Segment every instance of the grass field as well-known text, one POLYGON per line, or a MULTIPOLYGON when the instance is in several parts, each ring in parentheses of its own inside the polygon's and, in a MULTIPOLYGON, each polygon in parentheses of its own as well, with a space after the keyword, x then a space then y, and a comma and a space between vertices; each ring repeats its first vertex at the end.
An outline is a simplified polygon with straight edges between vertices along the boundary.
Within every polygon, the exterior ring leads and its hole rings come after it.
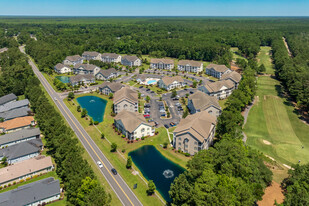
MULTIPOLYGON (((302 122, 294 111, 294 107, 284 98, 280 96, 281 90, 280 82, 269 76, 262 76, 258 78, 258 85, 256 101, 249 114, 247 123, 244 130, 248 137, 247 144, 256 149, 273 158, 278 162, 282 164, 286 164, 291 166, 300 160, 301 164, 309 162, 309 140, 308 136, 309 132, 309 126, 302 122)), ((263 57, 264 61, 270 61, 265 57, 263 57)), ((265 52, 271 48, 264 48, 265 52)), ((268 70, 269 73, 273 73, 273 71, 268 70)), ((264 54, 260 54, 259 56, 264 56, 264 54)), ((272 67, 270 64, 270 70, 272 67)))
MULTIPOLYGON (((133 187, 134 183, 138 183, 139 187, 133 191, 138 197, 143 204, 148 205, 162 205, 159 199, 154 196, 150 197, 146 195, 147 186, 141 178, 132 174, 132 171, 125 168, 126 161, 128 153, 144 145, 153 145, 165 156, 169 159, 185 168, 186 163, 190 158, 186 157, 182 154, 176 153, 170 148, 164 150, 160 145, 168 141, 168 137, 165 128, 160 128, 156 130, 159 131, 159 134, 153 137, 146 138, 145 140, 141 140, 137 142, 128 144, 124 139, 113 130, 112 125, 114 121, 110 114, 111 114, 112 101, 105 96, 95 93, 91 94, 86 94, 75 96, 77 97, 90 95, 97 96, 108 101, 105 110, 104 121, 97 126, 97 128, 93 126, 89 126, 89 120, 83 119, 80 117, 80 113, 76 109, 77 105, 75 99, 74 102, 76 103, 65 101, 65 102, 68 107, 80 122, 87 132, 92 138, 101 150, 107 157, 113 165, 118 171, 130 187, 133 187), (100 130, 110 142, 115 142, 118 146, 117 150, 121 152, 124 150, 125 152, 121 154, 117 153, 111 153, 110 151, 111 147, 107 140, 102 140, 100 132, 97 130, 100 130)), ((141 173, 136 167, 133 168, 137 170, 141 173)))
POLYGON ((235 60, 238 58, 245 59, 245 60, 247 59, 242 56, 241 55, 238 48, 236 47, 231 47, 230 49, 233 55, 233 60, 237 61, 235 60))
POLYGON ((272 62, 270 56, 269 56, 271 51, 271 47, 266 46, 262 46, 260 51, 257 57, 259 61, 259 65, 264 64, 265 68, 266 66, 266 72, 264 73, 270 74, 274 74, 274 70, 272 62))

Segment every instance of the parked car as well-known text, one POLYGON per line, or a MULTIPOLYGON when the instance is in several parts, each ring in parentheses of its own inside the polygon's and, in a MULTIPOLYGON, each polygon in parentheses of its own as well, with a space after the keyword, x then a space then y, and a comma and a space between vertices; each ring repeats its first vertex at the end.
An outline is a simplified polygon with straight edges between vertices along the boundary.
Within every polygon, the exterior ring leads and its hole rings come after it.
POLYGON ((185 88, 183 89, 186 91, 189 89, 185 88))
POLYGON ((171 127, 175 126, 175 124, 176 123, 172 122, 170 124, 171 127))
POLYGON ((160 116, 161 115, 162 116, 166 116, 165 112, 161 112, 160 116))
POLYGON ((101 162, 99 160, 97 163, 99 167, 99 168, 103 168, 103 166, 101 162))
POLYGON ((140 86, 139 89, 143 88, 143 86, 140 86))
POLYGON ((154 91, 149 92, 152 93, 154 93, 154 91))
POLYGON ((147 92, 151 90, 149 88, 145 90, 147 91, 147 92))
POLYGON ((194 94, 194 91, 190 91, 190 94, 194 94))
POLYGON ((141 97, 144 97, 146 95, 142 94, 141 93, 141 97))
POLYGON ((171 99, 174 101, 180 100, 178 99, 180 98, 176 97, 171 99))
POLYGON ((149 119, 148 122, 154 122, 154 120, 153 119, 149 119))
POLYGON ((164 127, 167 129, 170 127, 166 124, 164 124, 164 127))
POLYGON ((146 118, 150 118, 150 115, 148 114, 144 114, 145 119, 146 118))
POLYGON ((117 170, 114 168, 111 169, 111 170, 114 175, 117 175, 117 170))
POLYGON ((145 104, 144 107, 146 108, 150 108, 152 106, 149 104, 145 104))

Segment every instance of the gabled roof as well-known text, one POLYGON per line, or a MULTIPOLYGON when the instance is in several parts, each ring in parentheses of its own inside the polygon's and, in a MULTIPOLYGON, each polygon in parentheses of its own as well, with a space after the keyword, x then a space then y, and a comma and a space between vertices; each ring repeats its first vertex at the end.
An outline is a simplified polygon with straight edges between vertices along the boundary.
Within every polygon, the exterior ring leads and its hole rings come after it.
POLYGON ((38 128, 27 128, 29 129, 24 129, 14 132, 3 135, 0 138, 0 145, 3 145, 8 143, 17 141, 31 137, 40 135, 40 129, 38 128))
POLYGON ((25 99, 23 100, 11 102, 5 103, 7 104, 0 105, 0 112, 3 112, 15 109, 16 108, 23 107, 29 105, 30 103, 28 99, 25 99))
POLYGON ((67 60, 72 62, 81 60, 83 58, 79 55, 76 55, 72 56, 67 56, 66 59, 67 60))
POLYGON ((74 69, 79 69, 81 67, 86 70, 91 71, 93 71, 96 67, 97 69, 97 66, 92 64, 76 64, 74 67, 74 69))
POLYGON ((93 51, 86 51, 81 55, 84 56, 88 56, 95 57, 99 55, 100 53, 93 51))
POLYGON ((5 130, 9 130, 17 128, 24 127, 32 124, 30 123, 34 121, 34 120, 33 116, 26 116, 24 117, 20 117, 13 119, 0 123, 0 128, 5 128, 5 130))
POLYGON ((237 83, 239 83, 242 77, 241 74, 237 73, 239 72, 233 71, 222 75, 221 79, 225 80, 229 79, 237 83))
POLYGON ((70 82, 79 82, 85 80, 87 81, 92 80, 94 81, 95 80, 95 76, 92 74, 78 74, 80 75, 72 76, 70 78, 70 82))
POLYGON ((221 108, 218 101, 216 97, 212 96, 210 96, 206 94, 205 93, 200 91, 196 91, 196 92, 188 97, 188 99, 192 101, 193 104, 195 109, 198 110, 202 111, 210 107, 211 106, 218 108, 220 111, 221 109, 221 108))
POLYGON ((184 81, 180 76, 176 76, 168 77, 170 76, 166 76, 162 78, 162 80, 165 85, 169 85, 176 81, 179 82, 184 82, 184 81))
POLYGON ((20 162, 14 164, 1 169, 0 170, 0 184, 8 182, 31 173, 38 172, 44 169, 48 168, 53 167, 53 164, 50 156, 44 157, 46 156, 38 156, 34 158, 33 158, 20 162))
POLYGON ((139 59, 137 56, 130 56, 128 55, 121 58, 124 60, 125 60, 125 59, 131 62, 133 62, 139 59))
POLYGON ((151 59, 150 63, 155 63, 155 64, 159 63, 170 64, 174 64, 174 61, 172 59, 158 58, 154 58, 152 59, 151 59))
POLYGON ((144 124, 149 126, 151 125, 147 123, 143 115, 139 113, 135 112, 128 111, 126 110, 122 110, 120 113, 119 112, 115 118, 116 122, 117 121, 121 120, 125 128, 125 129, 131 133, 135 131, 135 130, 139 125, 143 123, 144 124))
POLYGON ((17 96, 14 94, 13 93, 0 97, 0 105, 6 104, 8 102, 12 101, 17 100, 17 96))
POLYGON ((231 70, 229 68, 224 65, 210 64, 205 68, 207 69, 211 69, 212 67, 215 71, 220 72, 226 72, 227 70, 231 70))
POLYGON ((40 151, 43 144, 41 140, 42 139, 36 138, 38 139, 34 139, 27 141, 26 141, 10 146, 7 147, 3 149, 0 149, 0 155, 1 157, 5 156, 9 160, 15 159, 21 157, 38 152, 40 151))
POLYGON ((60 185, 59 180, 55 180, 53 177, 49 177, 42 180, 36 181, 35 182, 24 185, 12 190, 2 193, 0 193, 0 206, 16 206, 29 205, 32 203, 52 197, 56 195, 60 194, 60 185))
POLYGON ((211 115, 206 111, 201 111, 203 112, 199 112, 192 115, 188 115, 185 119, 181 119, 180 123, 174 131, 175 136, 183 134, 188 133, 189 133, 201 142, 208 138, 209 135, 213 128, 216 124, 216 117, 212 115, 211 115))
POLYGON ((126 86, 121 84, 122 83, 112 82, 103 82, 100 86, 99 84, 99 88, 102 88, 100 89, 107 87, 114 93, 115 92, 119 90, 123 87, 126 86))
POLYGON ((114 53, 103 53, 101 56, 105 58, 111 58, 115 59, 119 57, 121 55, 114 53))
POLYGON ((59 63, 55 65, 55 68, 58 70, 60 70, 65 67, 69 68, 71 68, 61 63, 59 63))
POLYGON ((129 100, 127 101, 136 102, 137 104, 138 100, 138 93, 135 91, 129 88, 125 87, 122 88, 115 93, 114 98, 114 104, 115 104, 119 102, 124 99, 129 100))
POLYGON ((222 80, 214 82, 207 82, 205 85, 206 89, 211 93, 215 92, 219 92, 220 91, 222 87, 227 87, 229 89, 233 88, 235 86, 233 82, 232 81, 228 79, 229 80, 222 80))
POLYGON ((200 67, 203 63, 199 61, 189 60, 180 60, 178 63, 178 65, 182 65, 183 66, 188 65, 196 67, 200 67))
POLYGON ((27 108, 23 107, 22 107, 20 108, 19 108, 7 111, 0 113, 0 118, 4 118, 2 119, 7 120, 13 119, 19 117, 28 116, 31 110, 29 109, 31 108, 25 107, 27 108))
POLYGON ((113 73, 117 73, 117 70, 114 68, 110 68, 106 70, 102 70, 102 68, 98 73, 102 74, 104 77, 108 77, 113 73))

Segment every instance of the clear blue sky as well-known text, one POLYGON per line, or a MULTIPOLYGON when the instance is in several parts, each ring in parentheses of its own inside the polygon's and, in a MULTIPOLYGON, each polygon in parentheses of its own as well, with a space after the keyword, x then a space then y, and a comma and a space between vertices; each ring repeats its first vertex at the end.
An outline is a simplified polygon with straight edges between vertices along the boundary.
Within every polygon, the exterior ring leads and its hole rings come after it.
POLYGON ((52 16, 309 16, 309 0, 0 0, 0 15, 29 15, 52 16))

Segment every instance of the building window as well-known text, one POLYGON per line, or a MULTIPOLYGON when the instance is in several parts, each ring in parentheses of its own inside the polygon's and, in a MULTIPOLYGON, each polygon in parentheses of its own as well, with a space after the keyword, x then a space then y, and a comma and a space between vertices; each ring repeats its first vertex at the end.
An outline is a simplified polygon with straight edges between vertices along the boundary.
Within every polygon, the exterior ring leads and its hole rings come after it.
POLYGON ((185 148, 188 148, 188 145, 185 145, 185 148))
POLYGON ((178 140, 181 140, 181 137, 179 137, 178 140))
POLYGON ((179 142, 179 145, 181 145, 181 142, 179 142))
POLYGON ((142 134, 145 130, 145 128, 142 128, 141 130, 142 134))
POLYGON ((194 143, 196 146, 198 144, 196 140, 194 143))
POLYGON ((194 150, 197 150, 197 147, 194 147, 194 150))

